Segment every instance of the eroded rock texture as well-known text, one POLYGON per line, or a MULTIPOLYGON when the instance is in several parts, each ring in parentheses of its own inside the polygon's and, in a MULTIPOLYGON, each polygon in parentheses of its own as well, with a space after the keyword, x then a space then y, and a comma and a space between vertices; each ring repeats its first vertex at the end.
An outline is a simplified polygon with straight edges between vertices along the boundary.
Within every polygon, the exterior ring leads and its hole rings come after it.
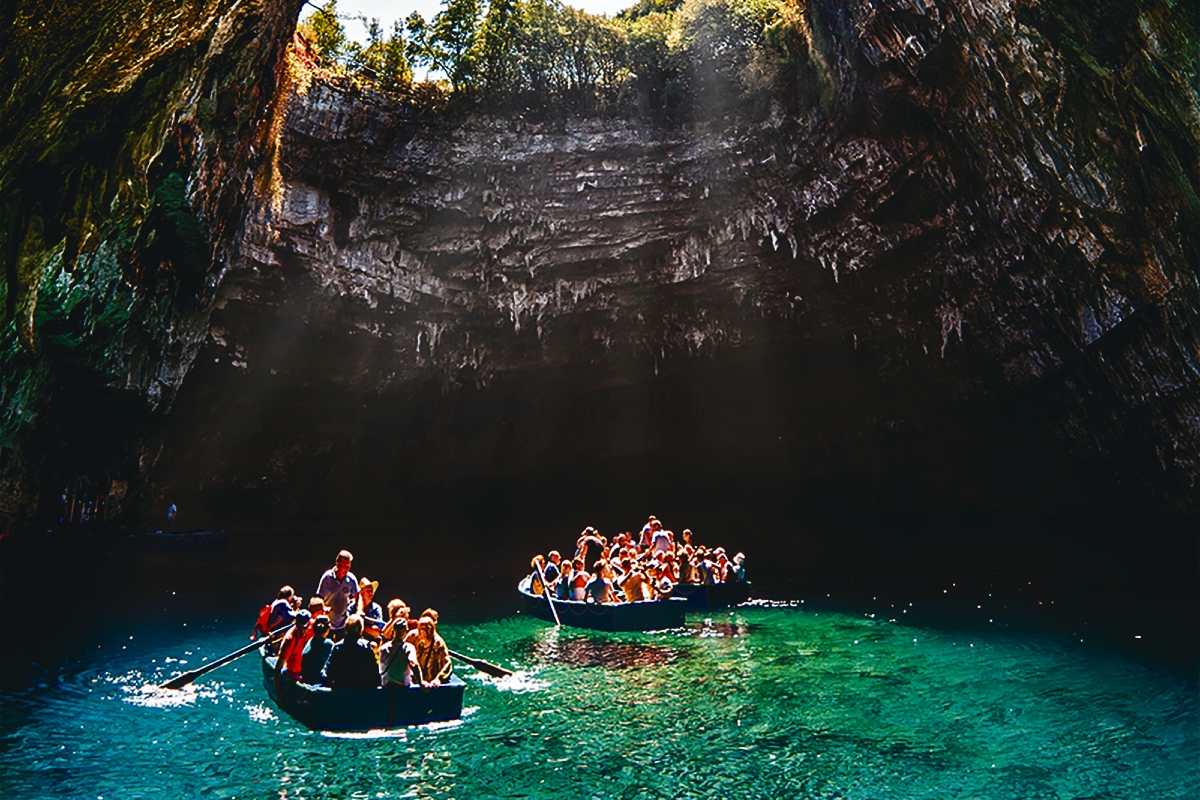
POLYGON ((605 503, 637 491, 649 502, 673 490, 709 494, 748 484, 815 502, 943 503, 1044 508, 1108 502, 1195 510, 1200 438, 1200 349, 1197 344, 1198 111, 1193 20, 1166 3, 1049 6, 1036 2, 823 2, 807 6, 810 93, 761 119, 713 118, 673 127, 642 119, 537 120, 513 116, 420 120, 399 103, 310 71, 297 52, 272 180, 248 209, 215 297, 206 343, 160 433, 167 448, 146 498, 152 506, 183 493, 215 515, 235 509, 275 521, 343 517, 385 521, 397 504, 506 479, 605 503))
POLYGON ((128 0, 62 4, 15 0, 0 10, 0 82, 7 88, 0 102, 0 251, 5 273, 0 289, 4 325, 0 344, 0 519, 21 522, 38 513, 57 519, 59 492, 73 476, 113 483, 109 509, 118 517, 134 498, 161 445, 151 429, 153 411, 168 408, 207 333, 207 317, 226 262, 225 248, 240 224, 256 166, 271 135, 271 103, 299 4, 293 0, 200 0, 188 3, 128 0))

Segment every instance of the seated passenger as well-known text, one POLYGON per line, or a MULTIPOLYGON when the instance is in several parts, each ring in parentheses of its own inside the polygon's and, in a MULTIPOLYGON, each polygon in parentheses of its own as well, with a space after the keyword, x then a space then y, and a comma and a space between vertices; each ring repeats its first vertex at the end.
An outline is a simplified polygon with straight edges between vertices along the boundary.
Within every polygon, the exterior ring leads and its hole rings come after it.
MULTIPOLYGON (((294 622, 296 610, 299 608, 300 598, 296 596, 292 587, 286 585, 280 588, 276 598, 271 604, 264 617, 261 612, 255 627, 255 635, 264 636, 284 625, 290 625, 294 622)), ((278 654, 279 639, 275 639, 267 643, 268 653, 278 654)))
POLYGON ((656 600, 663 600, 671 597, 673 592, 673 583, 670 578, 665 569, 660 569, 653 587, 654 589, 654 596, 656 600))
POLYGON ((639 567, 631 567, 630 571, 618 583, 624 594, 627 602, 638 602, 646 599, 646 578, 644 573, 639 567))
POLYGON ((379 604, 374 601, 374 596, 378 586, 378 581, 371 581, 364 576, 359 582, 359 590, 357 611, 364 621, 363 635, 367 638, 373 640, 377 640, 385 623, 383 610, 379 604))
POLYGON ((328 616, 320 616, 312 620, 311 627, 312 635, 303 648, 301 666, 301 681, 307 684, 320 685, 322 681, 322 673, 325 667, 334 644, 328 637, 330 624, 328 616))
POLYGON ((543 567, 543 572, 545 580, 547 584, 553 586, 559 576, 560 568, 561 556, 559 552, 555 550, 551 550, 547 555, 547 560, 543 567))
POLYGON ((733 582, 743 582, 746 580, 745 567, 744 568, 745 557, 743 553, 738 552, 733 559, 727 580, 733 582))
POLYGON ((424 613, 418 621, 415 643, 416 659, 419 670, 420 685, 424 688, 436 688, 449 679, 452 671, 452 665, 446 643, 437 633, 435 617, 424 613))
POLYGON ((286 678, 297 681, 301 680, 303 650, 310 637, 309 627, 310 615, 308 611, 302 609, 296 613, 293 625, 286 633, 281 642, 275 670, 275 677, 277 689, 281 679, 286 678))
POLYGON ((574 571, 572 581, 572 599, 578 601, 584 601, 586 597, 586 588, 590 577, 584 569, 582 559, 578 558, 573 561, 574 571))
POLYGON ((410 628, 414 627, 414 623, 409 619, 410 609, 400 598, 393 598, 388 605, 388 622, 382 630, 381 635, 385 641, 389 639, 394 635, 404 638, 410 628))
POLYGON ((540 554, 534 556, 530 563, 530 590, 532 594, 539 596, 543 594, 543 582, 541 577, 544 573, 544 559, 540 554))
POLYGON ((345 627, 343 640, 334 646, 329 656, 325 669, 325 684, 336 689, 364 689, 378 687, 381 683, 374 651, 368 641, 362 637, 363 618, 356 613, 348 618, 345 627))
POLYGON ((562 571, 558 579, 555 583, 555 599, 563 601, 572 599, 573 581, 573 566, 571 561, 562 561, 562 571))
POLYGON ((606 563, 603 559, 596 562, 596 572, 587 583, 585 587, 586 596, 591 598, 595 603, 603 603, 616 602, 615 592, 606 563))
POLYGON ((285 585, 279 590, 276 600, 272 603, 267 622, 267 632, 271 631, 282 625, 292 623, 295 618, 296 612, 300 605, 300 597, 296 595, 292 587, 285 585))
POLYGON ((417 661, 415 643, 406 640, 409 608, 398 599, 389 602, 389 612, 393 615, 381 633, 382 644, 379 650, 379 670, 383 686, 395 685, 411 686, 420 684, 420 669, 417 661))

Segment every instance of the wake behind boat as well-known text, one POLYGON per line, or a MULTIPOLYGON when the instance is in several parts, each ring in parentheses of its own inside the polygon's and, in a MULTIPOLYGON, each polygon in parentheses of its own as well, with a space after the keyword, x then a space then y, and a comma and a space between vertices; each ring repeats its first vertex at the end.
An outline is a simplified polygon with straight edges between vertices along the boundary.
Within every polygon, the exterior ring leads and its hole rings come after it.
MULTIPOLYGON (((658 600, 646 600, 634 602, 598 603, 573 600, 554 600, 554 608, 562 624, 596 630, 617 632, 661 630, 684 627, 687 603, 684 598, 665 598, 658 600)), ((554 616, 545 596, 532 593, 530 586, 530 576, 518 583, 518 590, 524 598, 526 612, 539 619, 554 622, 554 616)))

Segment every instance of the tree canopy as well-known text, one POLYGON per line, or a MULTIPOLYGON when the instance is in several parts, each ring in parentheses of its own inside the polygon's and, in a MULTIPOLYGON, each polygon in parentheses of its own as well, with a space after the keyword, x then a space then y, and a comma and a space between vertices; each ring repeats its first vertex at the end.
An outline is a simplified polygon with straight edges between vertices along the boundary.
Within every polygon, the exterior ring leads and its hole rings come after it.
POLYGON ((555 0, 446 0, 440 12, 429 22, 416 13, 396 24, 386 40, 377 19, 368 21, 368 46, 347 39, 335 0, 331 0, 304 19, 301 28, 327 67, 343 71, 386 92, 413 97, 436 93, 458 104, 530 110, 605 113, 631 109, 670 117, 719 115, 764 105, 763 99, 792 95, 806 51, 795 0, 642 0, 614 18, 589 14, 555 0), (413 70, 427 71, 421 85, 413 85, 413 70))

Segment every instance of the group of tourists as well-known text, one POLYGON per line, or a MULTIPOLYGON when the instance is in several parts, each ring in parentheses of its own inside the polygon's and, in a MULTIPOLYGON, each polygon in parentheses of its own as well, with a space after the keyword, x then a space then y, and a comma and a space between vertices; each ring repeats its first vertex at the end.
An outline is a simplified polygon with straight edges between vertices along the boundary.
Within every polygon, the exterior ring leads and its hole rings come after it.
POLYGON ((745 581, 744 554, 739 552, 730 559, 722 547, 711 548, 693 544, 691 529, 683 529, 678 538, 655 517, 651 515, 636 539, 628 532, 616 533, 611 542, 592 527, 587 527, 578 537, 573 557, 565 560, 558 551, 536 556, 531 561, 530 589, 539 596, 548 586, 554 599, 606 603, 658 600, 671 597, 677 584, 711 584, 745 581))
POLYGON ((399 597, 388 602, 386 618, 382 607, 374 600, 379 582, 357 577, 350 571, 353 555, 345 550, 338 553, 334 566, 322 574, 315 594, 302 609, 302 599, 290 585, 280 588, 276 600, 262 610, 254 633, 259 637, 290 623, 281 640, 268 642, 269 649, 278 656, 275 674, 276 684, 288 680, 343 689, 364 689, 390 685, 436 688, 449 679, 452 669, 448 647, 437 631, 438 611, 428 608, 415 620, 410 617, 410 608, 399 597))

